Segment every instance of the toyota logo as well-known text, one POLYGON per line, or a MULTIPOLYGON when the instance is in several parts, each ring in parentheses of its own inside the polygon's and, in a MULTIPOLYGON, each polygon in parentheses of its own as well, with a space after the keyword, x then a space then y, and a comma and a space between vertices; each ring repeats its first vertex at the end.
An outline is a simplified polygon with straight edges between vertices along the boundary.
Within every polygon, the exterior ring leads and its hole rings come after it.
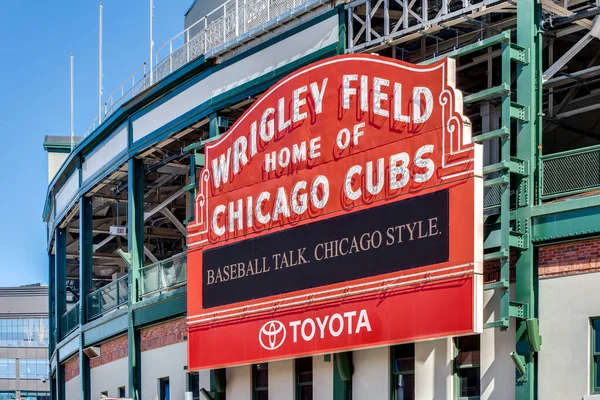
POLYGON ((259 332, 259 341, 262 347, 267 350, 274 350, 280 347, 284 343, 286 336, 286 330, 284 324, 277 320, 273 320, 265 323, 261 328, 259 332))

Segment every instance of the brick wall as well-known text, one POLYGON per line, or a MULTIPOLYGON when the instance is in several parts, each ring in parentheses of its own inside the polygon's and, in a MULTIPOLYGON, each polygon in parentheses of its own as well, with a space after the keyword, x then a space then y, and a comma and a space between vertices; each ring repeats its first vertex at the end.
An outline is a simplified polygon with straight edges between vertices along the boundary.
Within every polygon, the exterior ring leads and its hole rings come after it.
POLYGON ((70 380, 79 376, 80 369, 79 356, 78 354, 68 360, 64 363, 65 377, 65 382, 69 381, 70 380))
POLYGON ((183 341, 186 333, 186 326, 185 317, 149 327, 141 330, 140 335, 140 347, 141 351, 145 351, 181 342, 183 341))
POLYGON ((538 254, 538 272, 540 278, 570 275, 600 271, 600 240, 599 238, 585 240, 558 244, 540 247, 538 254))
MULTIPOLYGON (((483 271, 484 283, 489 283, 496 282, 500 280, 500 261, 496 259, 484 262, 483 271)), ((510 281, 513 282, 515 281, 515 270, 516 258, 517 254, 515 251, 511 251, 510 258, 509 271, 510 281)))
POLYGON ((90 360, 90 367, 92 368, 97 367, 128 356, 128 343, 127 334, 122 336, 118 337, 101 344, 100 347, 100 356, 90 360))

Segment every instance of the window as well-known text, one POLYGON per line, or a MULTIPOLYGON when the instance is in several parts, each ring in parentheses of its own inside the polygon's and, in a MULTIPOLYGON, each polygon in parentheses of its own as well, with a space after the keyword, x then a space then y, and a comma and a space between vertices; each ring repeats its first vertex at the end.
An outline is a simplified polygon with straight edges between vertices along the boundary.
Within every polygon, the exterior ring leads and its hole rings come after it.
POLYGON ((0 400, 12 400, 16 399, 16 393, 13 391, 0 391, 0 400))
POLYGON ((120 398, 124 398, 126 397, 125 386, 122 386, 118 388, 118 397, 120 398))
POLYGON ((592 386, 592 393, 600 393, 600 318, 596 318, 591 320, 591 325, 592 329, 591 334, 592 343, 591 347, 592 353, 592 380, 591 378, 592 386))
POLYGON ((391 396, 392 400, 415 400, 415 349, 414 342, 410 344, 398 345, 391 348, 392 395, 391 396))
POLYGON ((297 393, 296 400, 313 400, 313 361, 312 357, 307 357, 305 358, 297 359, 295 363, 296 365, 296 383, 297 393))
POLYGON ((479 399, 480 393, 480 339, 479 335, 473 335, 471 336, 460 337, 455 339, 456 351, 456 355, 454 364, 455 368, 455 374, 457 381, 457 397, 460 399, 479 399))
POLYGON ((191 372, 189 373, 188 374, 188 392, 192 392, 192 396, 194 400, 200 399, 199 375, 197 372, 191 372))
POLYGON ((159 400, 170 400, 170 390, 169 379, 170 378, 166 377, 164 378, 160 378, 159 381, 159 385, 160 393, 159 400))
POLYGON ((252 368, 253 400, 268 400, 268 363, 254 364, 252 368))
POLYGON ((0 319, 0 346, 5 347, 48 347, 48 318, 43 319, 0 319))
POLYGON ((16 360, 14 359, 10 359, 0 358, 0 378, 7 379, 15 379, 16 377, 16 360))
POLYGON ((20 373, 20 379, 41 379, 48 374, 48 360, 40 359, 19 359, 20 373))
POLYGON ((33 400, 50 400, 50 393, 48 392, 34 391, 21 391, 20 394, 20 399, 33 400))

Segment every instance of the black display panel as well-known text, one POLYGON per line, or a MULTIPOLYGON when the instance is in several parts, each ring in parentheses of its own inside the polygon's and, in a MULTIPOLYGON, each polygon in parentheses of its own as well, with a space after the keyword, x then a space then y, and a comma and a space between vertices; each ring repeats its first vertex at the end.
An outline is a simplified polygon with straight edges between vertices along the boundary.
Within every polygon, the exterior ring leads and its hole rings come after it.
POLYGON ((388 204, 288 229, 274 233, 203 251, 203 290, 202 295, 203 307, 207 308, 275 295, 444 262, 449 260, 449 203, 448 190, 430 194, 388 204))

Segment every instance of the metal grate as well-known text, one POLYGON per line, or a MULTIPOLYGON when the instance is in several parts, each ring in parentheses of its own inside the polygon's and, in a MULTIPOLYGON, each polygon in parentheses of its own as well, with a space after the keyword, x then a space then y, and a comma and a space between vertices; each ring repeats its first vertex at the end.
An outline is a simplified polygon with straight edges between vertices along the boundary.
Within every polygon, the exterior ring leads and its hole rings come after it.
POLYGON ((542 198, 546 199, 560 197, 574 194, 597 188, 600 188, 600 147, 596 146, 562 153, 553 154, 542 158, 542 171, 543 175, 542 180, 543 184, 542 193, 542 198))
POLYGON ((187 253, 181 253, 175 256, 144 267, 141 271, 142 283, 142 297, 144 298, 159 294, 183 285, 187 282, 187 253))
MULTIPOLYGON (((484 188, 484 209, 491 209, 500 206, 501 203, 502 187, 497 185, 496 186, 488 187, 484 188)), ((492 172, 484 175, 484 180, 489 180, 497 178, 503 174, 500 172, 492 172)))

